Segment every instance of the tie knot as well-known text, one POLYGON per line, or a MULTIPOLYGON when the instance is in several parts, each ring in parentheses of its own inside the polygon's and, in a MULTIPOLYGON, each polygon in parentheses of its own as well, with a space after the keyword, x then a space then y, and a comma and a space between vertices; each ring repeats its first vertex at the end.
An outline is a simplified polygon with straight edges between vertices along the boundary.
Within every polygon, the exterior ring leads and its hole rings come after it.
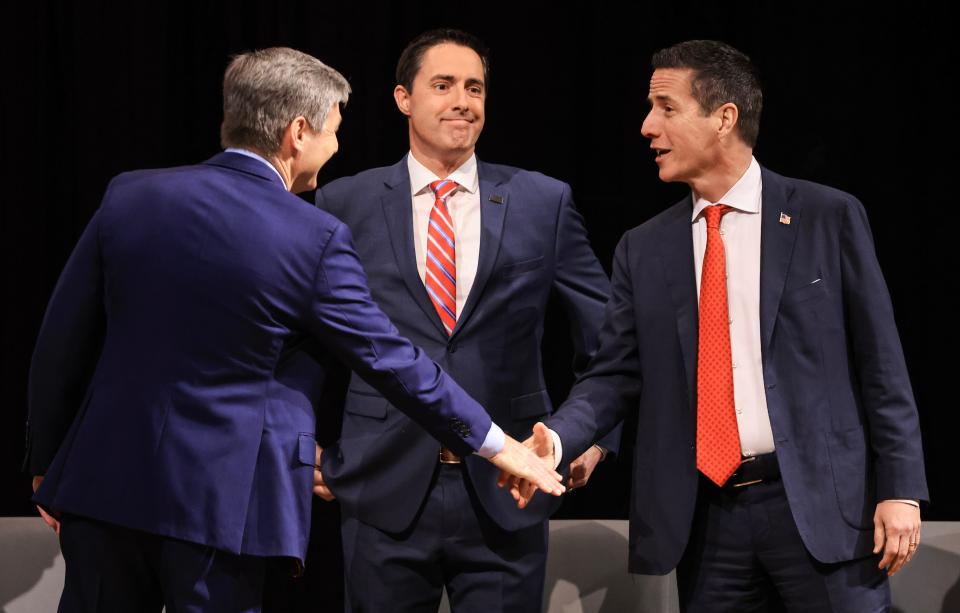
POLYGON ((719 228, 721 219, 723 215, 732 210, 730 206, 719 204, 705 207, 703 213, 706 219, 708 227, 719 228))
POLYGON ((436 199, 445 202, 448 197, 455 191, 458 186, 457 182, 447 179, 435 181, 430 183, 429 187, 434 192, 436 199))

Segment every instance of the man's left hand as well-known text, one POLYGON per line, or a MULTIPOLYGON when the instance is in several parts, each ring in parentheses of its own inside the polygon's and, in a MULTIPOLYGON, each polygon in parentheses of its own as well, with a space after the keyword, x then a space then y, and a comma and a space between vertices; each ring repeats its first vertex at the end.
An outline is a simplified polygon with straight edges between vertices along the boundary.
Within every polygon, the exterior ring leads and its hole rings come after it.
POLYGON ((568 485, 570 489, 582 487, 587 484, 593 472, 603 457, 601 450, 594 444, 570 464, 570 476, 568 480, 568 485))
POLYGON ((878 503, 874 518, 875 530, 874 537, 875 545, 873 554, 884 554, 878 566, 892 576, 911 560, 919 545, 921 527, 920 512, 919 508, 910 504, 891 500, 878 503))

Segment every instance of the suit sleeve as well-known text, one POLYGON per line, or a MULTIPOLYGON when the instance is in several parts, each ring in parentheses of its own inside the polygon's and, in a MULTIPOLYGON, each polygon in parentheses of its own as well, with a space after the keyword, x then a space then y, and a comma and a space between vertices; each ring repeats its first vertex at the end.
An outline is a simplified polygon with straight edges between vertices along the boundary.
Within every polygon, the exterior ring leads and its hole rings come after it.
MULTIPOLYGON (((590 245, 583 219, 574 206, 569 186, 564 183, 558 215, 556 242, 556 274, 554 287, 563 304, 569 320, 575 353, 573 368, 576 375, 581 375, 596 352, 600 327, 603 320, 604 308, 610 296, 610 282, 590 245)), ((622 425, 618 425, 597 443, 605 449, 615 453, 619 450, 622 425)))
POLYGON ((33 475, 44 475, 81 406, 102 347, 105 319, 103 280, 98 243, 100 216, 99 211, 89 223, 67 262, 54 290, 41 326, 31 363, 28 385, 28 411, 26 447, 24 469, 33 475))
POLYGON ((484 409, 417 347, 401 336, 387 317, 372 300, 362 266, 354 249, 349 231, 344 224, 338 223, 333 228, 324 248, 315 277, 315 291, 308 318, 313 332, 333 353, 386 398, 454 452, 463 455, 479 450, 492 426, 492 421, 484 409))
POLYGON ((864 208, 854 199, 846 208, 841 241, 841 265, 846 319, 854 366, 860 388, 860 396, 875 457, 877 500, 900 499, 928 499, 917 410, 894 317, 891 300, 876 255, 872 237, 864 208))
POLYGON ((629 268, 628 240, 624 237, 615 251, 612 279, 612 290, 599 334, 599 344, 596 354, 573 388, 567 400, 545 423, 560 436, 564 456, 561 462, 566 463, 578 457, 596 440, 612 431, 630 411, 636 409, 642 385, 634 310, 633 290, 629 268))

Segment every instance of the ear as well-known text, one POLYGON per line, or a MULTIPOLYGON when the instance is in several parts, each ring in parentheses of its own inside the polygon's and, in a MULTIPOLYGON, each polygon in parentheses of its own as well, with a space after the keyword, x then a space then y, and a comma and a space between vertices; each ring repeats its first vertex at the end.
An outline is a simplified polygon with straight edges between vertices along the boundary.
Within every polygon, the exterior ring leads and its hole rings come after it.
POLYGON ((400 112, 406 116, 410 117, 410 94, 404 86, 398 84, 394 90, 394 98, 400 112))
POLYGON ((285 129, 282 138, 283 144, 287 146, 290 153, 302 151, 305 145, 308 134, 309 127, 309 123, 304 116, 298 116, 292 120, 285 129))
POLYGON ((733 103, 728 102, 720 106, 714 113, 719 120, 718 136, 722 139, 730 134, 734 133, 739 116, 739 112, 737 106, 733 103))

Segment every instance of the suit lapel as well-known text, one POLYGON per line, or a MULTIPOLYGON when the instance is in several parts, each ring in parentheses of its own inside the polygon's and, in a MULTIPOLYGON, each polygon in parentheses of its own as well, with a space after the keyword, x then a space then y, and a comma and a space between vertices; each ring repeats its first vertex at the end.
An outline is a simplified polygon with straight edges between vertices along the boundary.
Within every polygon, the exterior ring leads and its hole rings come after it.
POLYGON ((689 195, 672 210, 665 220, 660 245, 661 261, 668 286, 671 300, 675 309, 677 321, 677 332, 681 346, 689 392, 692 399, 695 388, 698 332, 698 310, 691 223, 692 201, 689 195))
POLYGON ((492 167, 477 160, 481 214, 481 232, 478 265, 476 276, 462 311, 458 316, 457 323, 452 336, 456 335, 465 325, 477 304, 489 279, 499 252, 503 231, 504 221, 509 199, 509 193, 501 183, 501 179, 492 167))
POLYGON ((792 190, 781 177, 762 167, 762 209, 760 291, 760 322, 762 349, 763 354, 767 355, 783 291, 797 233, 801 220, 801 207, 799 202, 791 202, 792 190))
POLYGON ((391 168, 385 181, 386 191, 381 198, 383 213, 398 267, 402 277, 415 301, 442 335, 447 336, 443 325, 429 297, 418 272, 413 237, 412 203, 410 181, 405 158, 391 168))

